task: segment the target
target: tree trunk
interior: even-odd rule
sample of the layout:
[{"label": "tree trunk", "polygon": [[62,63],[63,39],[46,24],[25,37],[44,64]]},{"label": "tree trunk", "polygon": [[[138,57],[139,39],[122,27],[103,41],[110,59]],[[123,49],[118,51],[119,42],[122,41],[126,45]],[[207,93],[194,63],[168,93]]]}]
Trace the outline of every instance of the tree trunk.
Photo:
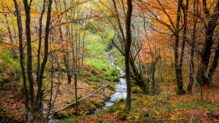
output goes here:
[{"label": "tree trunk", "polygon": [[184,89],[183,88],[183,80],[182,73],[182,69],[179,64],[179,40],[180,24],[181,12],[182,4],[182,0],[178,0],[177,18],[176,26],[175,39],[174,56],[175,54],[175,70],[177,85],[177,93],[180,94],[180,95],[185,93]]},{"label": "tree trunk", "polygon": [[125,70],[126,74],[127,88],[127,96],[126,105],[125,107],[127,111],[130,111],[131,107],[131,88],[130,73],[130,68],[129,64],[130,60],[130,51],[132,39],[131,26],[132,10],[133,10],[132,1],[133,0],[127,0],[127,5],[128,7],[126,21],[126,35],[127,39],[126,37],[125,50]]},{"label": "tree trunk", "polygon": [[34,83],[33,76],[32,59],[32,46],[31,42],[32,44],[31,37],[31,30],[30,26],[31,20],[30,12],[31,8],[30,6],[31,4],[27,1],[29,0],[23,0],[23,1],[25,12],[26,21],[25,19],[26,34],[26,38],[27,54],[27,76],[29,84],[30,99],[31,111],[33,106],[34,107],[35,96],[34,91]]},{"label": "tree trunk", "polygon": [[219,56],[219,40],[218,38],[218,42],[215,53],[213,60],[213,62],[210,69],[209,68],[208,79],[210,83],[212,80],[212,78],[216,69],[217,69]]},{"label": "tree trunk", "polygon": [[[208,20],[205,31],[205,42],[204,46],[202,50],[201,61],[198,70],[196,79],[201,86],[205,85],[209,85],[210,83],[207,77],[207,74],[209,62],[211,54],[212,44],[213,46],[213,40],[214,32],[216,28],[217,24],[217,21],[219,17],[219,0],[217,0],[217,3],[215,8],[214,11],[213,15],[208,18]],[[207,11],[206,13],[208,13],[208,12],[206,5],[204,4],[204,10]],[[206,2],[202,2],[204,3]]]},{"label": "tree trunk", "polygon": [[130,64],[133,74],[132,78],[136,81],[136,85],[138,85],[144,93],[148,94],[148,84],[147,86],[146,82],[141,74],[138,72],[136,67],[135,64],[134,60],[130,58],[130,62],[129,60]]},{"label": "tree trunk", "polygon": [[183,7],[182,7],[184,11],[184,24],[183,37],[182,44],[181,53],[181,57],[179,65],[180,69],[180,77],[181,81],[179,86],[182,86],[182,87],[179,87],[180,91],[179,89],[178,91],[179,94],[183,94],[186,92],[182,92],[185,90],[183,90],[183,66],[185,47],[187,39],[187,34],[188,22],[187,24],[188,20],[188,14],[189,4],[189,0],[186,0],[186,4],[185,8]]},{"label": "tree trunk", "polygon": [[185,8],[183,7],[182,7],[184,11],[184,23],[183,36],[182,45],[181,52],[180,67],[182,71],[183,67],[182,69],[183,66],[184,58],[185,47],[187,39],[187,34],[188,22],[187,24],[188,20],[188,10],[189,6],[188,8],[189,2],[189,0],[186,0],[186,4]]},{"label": "tree trunk", "polygon": [[[70,65],[69,61],[69,57],[68,44],[65,48],[64,61],[64,62],[66,69],[68,81],[68,84],[71,84],[71,80],[72,78]],[[66,35],[69,36],[69,26],[66,26]],[[67,2],[68,1],[64,0],[64,5],[65,11],[67,8]],[[66,14],[66,17],[68,17],[68,14]]]},{"label": "tree trunk", "polygon": [[18,34],[19,40],[19,50],[20,56],[19,60],[21,69],[23,82],[23,86],[25,97],[25,109],[26,107],[25,120],[29,119],[28,118],[28,113],[30,109],[29,108],[29,101],[27,87],[26,78],[25,69],[24,65],[25,65],[24,57],[23,42],[23,33],[22,20],[19,6],[16,0],[13,0],[14,4],[16,10],[15,10],[17,17]]},{"label": "tree trunk", "polygon": [[198,11],[198,7],[197,9],[198,5],[198,0],[194,0],[193,6],[193,10],[194,14],[193,21],[194,25],[193,23],[193,30],[192,34],[193,32],[192,36],[191,45],[190,51],[191,49],[190,56],[190,72],[189,77],[190,75],[190,81],[187,89],[189,93],[192,93],[192,89],[194,81],[194,52],[196,40],[196,29],[198,18],[197,19]]},{"label": "tree trunk", "polygon": [[45,11],[45,2],[47,1],[44,0],[43,3],[43,7],[42,11],[40,15],[39,22],[39,40],[37,54],[37,74],[36,72],[37,78],[37,83],[39,79],[38,76],[39,78],[40,66],[41,58],[40,60],[41,54],[41,50],[42,38],[42,34],[43,22],[43,18]]},{"label": "tree trunk", "polygon": [[36,109],[40,109],[42,106],[43,91],[42,88],[43,77],[45,68],[48,58],[49,42],[48,44],[49,40],[50,26],[51,14],[52,8],[52,4],[53,0],[49,0],[48,3],[47,17],[46,24],[45,32],[44,47],[44,57],[40,68],[38,87],[36,99]]},{"label": "tree trunk", "polygon": [[78,96],[77,83],[77,79],[78,73],[76,69],[74,75],[74,79],[75,93],[75,98],[76,106],[75,113],[78,114]]}]

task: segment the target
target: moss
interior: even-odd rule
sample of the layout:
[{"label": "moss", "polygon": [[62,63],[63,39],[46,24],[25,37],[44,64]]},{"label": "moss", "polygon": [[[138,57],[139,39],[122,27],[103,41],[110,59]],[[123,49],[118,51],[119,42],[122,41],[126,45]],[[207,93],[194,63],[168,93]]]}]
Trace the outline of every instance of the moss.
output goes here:
[{"label": "moss", "polygon": [[121,113],[122,112],[123,112],[124,107],[123,103],[118,102],[114,104],[115,105],[111,107],[106,110],[107,113],[115,113],[117,115]]},{"label": "moss", "polygon": [[[98,69],[91,65],[86,65],[84,68],[84,69],[81,74],[81,78],[83,78],[83,82],[84,81],[89,84],[89,83],[93,85],[99,85],[99,84],[104,82],[105,83],[114,81],[117,77],[118,79],[119,73],[119,71],[115,69],[108,69],[106,73],[105,68],[103,70],[102,68]],[[112,86],[113,85],[111,85],[109,86],[112,90],[114,85]]]},{"label": "moss", "polygon": [[142,91],[139,87],[135,86],[132,88],[132,93],[137,94],[138,93],[142,93]]},{"label": "moss", "polygon": [[70,114],[66,111],[63,111],[59,112],[55,114],[54,115],[55,118],[60,119],[66,118],[69,117]]},{"label": "moss", "polygon": [[121,67],[122,68],[126,67],[124,65],[124,56],[122,56],[122,55],[118,50],[118,48],[117,50],[114,46],[110,52],[110,54],[114,54],[113,55],[116,59],[115,60],[115,64]]},{"label": "moss", "polygon": [[97,107],[95,108],[99,108],[104,106],[104,101],[102,100],[96,99],[92,99],[91,102],[93,104]]}]

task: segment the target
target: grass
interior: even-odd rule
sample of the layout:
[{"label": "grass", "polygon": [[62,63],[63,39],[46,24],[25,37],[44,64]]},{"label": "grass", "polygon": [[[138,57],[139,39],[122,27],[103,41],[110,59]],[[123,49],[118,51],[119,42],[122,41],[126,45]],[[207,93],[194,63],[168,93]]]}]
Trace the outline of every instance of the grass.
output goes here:
[{"label": "grass", "polygon": [[116,58],[115,63],[122,68],[125,68],[124,62],[124,58],[119,51],[119,50],[114,47],[113,48],[110,52],[110,54],[113,54],[115,58]]},{"label": "grass", "polygon": [[113,36],[113,33],[108,29],[107,31],[107,28],[105,32],[94,33],[96,34],[92,33],[87,34],[86,39],[85,37],[86,43],[86,48],[85,57],[86,55],[85,61],[84,61],[87,66],[86,70],[84,71],[83,76],[86,80],[84,81],[91,82],[99,82],[112,81],[119,77],[119,72],[107,58],[106,53],[106,49],[108,45],[108,44]]},{"label": "grass", "polygon": [[[81,76],[82,81],[84,81],[93,86],[94,90],[96,86],[98,88],[101,83],[113,82],[112,81],[118,78],[119,74],[119,72],[107,58],[106,53],[106,49],[108,45],[108,43],[112,37],[112,31],[108,30],[104,32],[103,33],[99,32],[95,33],[91,33],[91,32],[87,34],[85,40],[86,44],[85,49],[86,49],[84,55],[85,55],[84,62],[84,67]],[[90,113],[85,111],[89,111],[97,109],[95,108],[103,107],[105,101],[101,100],[90,99],[87,101],[82,103],[79,107],[81,116],[68,116],[65,118],[59,121],[56,122],[61,123],[70,123],[85,117],[86,117],[85,114],[89,114]],[[110,85],[110,88],[114,89],[114,84]],[[110,96],[111,94],[109,93],[110,95],[105,95],[106,98]],[[63,115],[66,115],[64,111]]]}]

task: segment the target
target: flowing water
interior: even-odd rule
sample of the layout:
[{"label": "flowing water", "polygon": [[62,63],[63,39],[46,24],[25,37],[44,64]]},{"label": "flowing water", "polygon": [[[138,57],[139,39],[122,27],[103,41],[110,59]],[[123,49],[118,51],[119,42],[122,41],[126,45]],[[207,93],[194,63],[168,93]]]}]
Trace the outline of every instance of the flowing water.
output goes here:
[{"label": "flowing water", "polygon": [[[113,106],[115,102],[121,99],[126,99],[127,95],[127,91],[125,90],[127,90],[126,79],[123,78],[125,75],[124,71],[117,65],[115,63],[115,58],[111,55],[108,54],[107,57],[108,55],[108,60],[112,63],[115,68],[120,71],[120,76],[122,77],[118,79],[120,80],[116,83],[115,87],[115,91],[110,97],[107,101],[106,99],[105,106],[104,105],[103,109],[107,109],[112,106]],[[94,112],[97,113],[99,112],[99,109],[98,109]]]},{"label": "flowing water", "polygon": [[[115,64],[115,60],[116,60],[112,55],[108,54],[105,55],[108,56],[108,59],[113,65],[118,71],[119,69],[120,75],[121,76],[118,81],[115,85],[115,92],[111,95],[109,99],[105,101],[105,105],[101,109],[97,109],[94,113],[96,114],[102,109],[106,110],[107,109],[114,105],[116,102],[117,101],[121,99],[126,99],[127,95],[127,90],[126,79],[124,78],[125,74],[123,70],[117,65]],[[46,115],[48,110],[48,106],[44,104],[44,118]],[[52,123],[54,121],[52,117],[50,115],[49,117],[49,123]]]}]

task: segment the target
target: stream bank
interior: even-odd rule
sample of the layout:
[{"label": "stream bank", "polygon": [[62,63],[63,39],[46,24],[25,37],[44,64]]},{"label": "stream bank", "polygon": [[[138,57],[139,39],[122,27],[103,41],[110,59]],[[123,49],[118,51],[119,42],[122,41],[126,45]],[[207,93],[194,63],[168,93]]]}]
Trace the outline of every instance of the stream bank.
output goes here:
[{"label": "stream bank", "polygon": [[[115,85],[115,92],[111,95],[109,99],[105,101],[105,103],[104,107],[101,108],[106,110],[115,104],[116,102],[117,101],[122,99],[126,99],[127,95],[127,86],[125,78],[122,77],[126,75],[125,74],[123,70],[115,63],[116,59],[114,56],[108,53],[106,53],[109,61],[110,61],[117,70],[119,70],[120,76],[120,78],[119,78],[117,83]],[[102,109],[98,109],[95,111],[95,115],[96,114]]]},{"label": "stream bank", "polygon": [[[127,95],[126,88],[127,90],[126,82],[125,77],[124,79],[125,74],[122,68],[119,67],[116,63],[116,58],[112,55],[109,53],[105,53],[106,58],[111,64],[115,69],[119,71],[119,78],[114,82],[113,83],[113,89],[114,91],[107,94],[106,98],[105,99],[107,100],[101,101],[101,99],[97,99],[96,101],[98,100],[100,102],[99,105],[96,105],[96,109],[94,110],[90,110],[92,111],[84,115],[86,115],[98,114],[98,113],[104,110],[106,110],[113,106],[117,101],[121,100],[125,100]],[[74,119],[81,116],[71,116],[67,117],[58,121],[58,123],[72,118],[73,119]],[[94,104],[94,102],[85,101],[82,105],[86,105],[86,108],[90,107],[89,106]]]}]

